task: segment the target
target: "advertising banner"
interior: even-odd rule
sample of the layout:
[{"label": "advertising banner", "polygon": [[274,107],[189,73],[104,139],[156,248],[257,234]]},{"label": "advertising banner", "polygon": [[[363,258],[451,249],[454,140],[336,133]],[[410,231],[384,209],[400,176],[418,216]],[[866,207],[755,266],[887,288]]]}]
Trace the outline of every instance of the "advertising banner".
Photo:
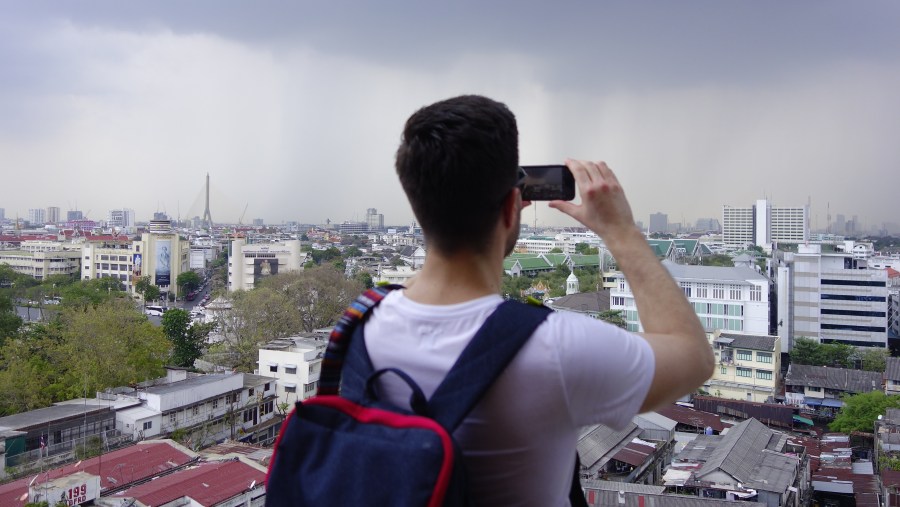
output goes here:
[{"label": "advertising banner", "polygon": [[254,284],[259,283],[260,279],[265,277],[273,275],[278,273],[278,262],[277,258],[266,258],[260,259],[254,259]]},{"label": "advertising banner", "polygon": [[171,240],[156,240],[155,284],[158,286],[169,286],[171,283]]},{"label": "advertising banner", "polygon": [[142,254],[136,252],[133,256],[133,278],[139,278],[142,273]]}]

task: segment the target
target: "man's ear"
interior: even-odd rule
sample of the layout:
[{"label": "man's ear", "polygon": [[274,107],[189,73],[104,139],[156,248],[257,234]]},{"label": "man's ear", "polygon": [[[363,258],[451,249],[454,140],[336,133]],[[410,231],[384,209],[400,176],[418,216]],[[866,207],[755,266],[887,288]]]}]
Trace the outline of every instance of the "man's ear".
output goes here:
[{"label": "man's ear", "polygon": [[520,188],[514,187],[506,196],[503,201],[501,215],[504,227],[507,228],[514,227],[517,222],[516,217],[522,211],[519,204],[520,200]]}]

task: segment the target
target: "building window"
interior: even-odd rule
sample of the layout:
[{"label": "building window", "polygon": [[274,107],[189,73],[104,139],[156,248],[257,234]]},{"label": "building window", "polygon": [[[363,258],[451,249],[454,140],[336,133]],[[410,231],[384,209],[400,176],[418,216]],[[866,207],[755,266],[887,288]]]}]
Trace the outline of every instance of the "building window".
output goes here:
[{"label": "building window", "polygon": [[253,388],[249,388],[248,391],[248,396],[254,396],[255,392],[255,389]]},{"label": "building window", "polygon": [[727,374],[728,370],[727,371],[727,366],[723,366],[725,365],[721,366],[721,371],[720,369],[721,374]]},{"label": "building window", "polygon": [[766,370],[757,370],[756,373],[756,377],[757,379],[768,380],[772,380],[772,371]]},{"label": "building window", "polygon": [[812,392],[821,392],[821,388],[816,386],[807,386],[806,390]]},{"label": "building window", "polygon": [[169,420],[170,424],[175,424],[177,421],[177,417],[175,412],[174,412],[169,415]]},{"label": "building window", "polygon": [[309,394],[307,393],[313,392],[315,391],[317,386],[318,382],[312,382],[314,383],[306,384],[304,386],[304,393]]},{"label": "building window", "polygon": [[714,284],[712,288],[712,299],[724,299],[725,295],[725,290],[724,285],[718,284]]},{"label": "building window", "polygon": [[285,392],[288,393],[296,393],[296,386],[294,385],[285,385]]},{"label": "building window", "polygon": [[752,370],[749,368],[736,367],[736,373],[738,377],[745,377],[750,378],[752,375]]},{"label": "building window", "polygon": [[707,290],[707,285],[705,284],[698,284],[696,288],[696,297],[703,298],[707,298],[708,291]]},{"label": "building window", "polygon": [[690,298],[691,296],[692,298],[692,288],[690,283],[685,282],[681,282],[680,285],[686,297]]},{"label": "building window", "polygon": [[752,353],[751,351],[743,350],[737,350],[737,358],[738,360],[747,361],[751,361],[752,359]]},{"label": "building window", "polygon": [[269,371],[272,372],[277,372],[278,370],[278,366],[276,365],[269,365]]},{"label": "building window", "polygon": [[143,424],[143,430],[148,430],[152,428],[152,421],[145,421]]},{"label": "building window", "polygon": [[264,385],[264,391],[269,391],[271,387],[269,382]]},{"label": "building window", "polygon": [[212,400],[212,407],[213,409],[217,409],[219,404],[219,398],[217,398]]},{"label": "building window", "polygon": [[757,352],[757,361],[763,363],[767,363],[771,364],[772,362],[772,354],[770,353],[761,352]]},{"label": "building window", "polygon": [[732,285],[731,287],[730,285],[729,295],[729,299],[734,300],[741,300],[742,292],[741,287]]},{"label": "building window", "polygon": [[192,409],[192,415],[194,416],[198,416],[200,411],[199,406],[194,406]]},{"label": "building window", "polygon": [[752,285],[750,291],[750,300],[753,301],[761,301],[761,293],[762,295],[761,287],[754,285]]},{"label": "building window", "polygon": [[297,370],[297,368],[295,367],[285,367],[285,373],[288,374],[296,374]]},{"label": "building window", "polygon": [[612,297],[612,305],[615,306],[624,306],[625,302],[624,297],[617,296],[613,296],[615,297]]}]

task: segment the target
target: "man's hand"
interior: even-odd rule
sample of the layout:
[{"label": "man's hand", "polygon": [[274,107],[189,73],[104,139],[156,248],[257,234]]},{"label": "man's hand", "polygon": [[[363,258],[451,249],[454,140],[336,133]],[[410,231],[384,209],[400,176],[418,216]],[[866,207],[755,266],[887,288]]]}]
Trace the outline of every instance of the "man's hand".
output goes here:
[{"label": "man's hand", "polygon": [[632,211],[622,188],[615,175],[605,162],[578,161],[569,159],[566,164],[574,176],[581,199],[580,205],[565,201],[550,201],[549,206],[573,217],[603,238],[613,240],[625,233],[631,232],[635,227]]}]

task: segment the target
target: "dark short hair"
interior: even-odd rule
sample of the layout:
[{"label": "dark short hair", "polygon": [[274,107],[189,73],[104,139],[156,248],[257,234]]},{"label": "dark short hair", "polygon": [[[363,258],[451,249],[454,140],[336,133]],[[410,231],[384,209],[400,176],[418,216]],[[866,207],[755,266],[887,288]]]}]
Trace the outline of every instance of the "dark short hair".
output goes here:
[{"label": "dark short hair", "polygon": [[429,244],[449,253],[464,249],[481,251],[499,216],[503,200],[516,183],[518,163],[518,133],[514,114],[502,103],[478,95],[465,95],[441,101],[422,108],[407,119],[396,158],[396,169],[401,183]]}]

